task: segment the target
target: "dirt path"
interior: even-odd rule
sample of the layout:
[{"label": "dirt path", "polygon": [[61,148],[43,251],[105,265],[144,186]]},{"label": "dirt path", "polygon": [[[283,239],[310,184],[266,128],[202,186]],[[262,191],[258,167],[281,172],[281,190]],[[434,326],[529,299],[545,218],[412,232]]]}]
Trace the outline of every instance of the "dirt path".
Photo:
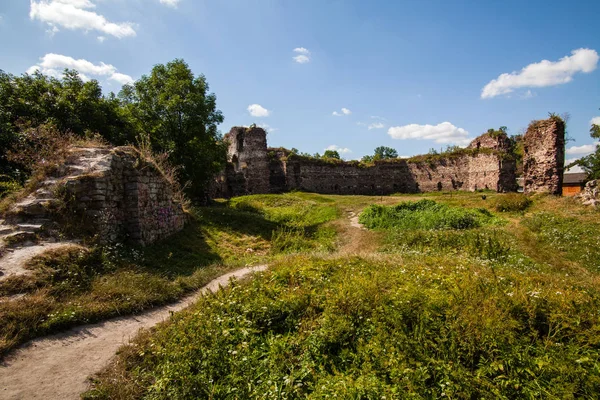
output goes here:
[{"label": "dirt path", "polygon": [[338,226],[340,231],[339,236],[342,240],[339,249],[339,253],[345,255],[363,255],[374,252],[377,250],[380,240],[379,235],[375,232],[367,230],[363,225],[359,223],[359,215],[356,211],[350,210],[346,210],[347,215],[347,219],[340,221]]},{"label": "dirt path", "polygon": [[27,269],[26,265],[31,259],[48,251],[67,247],[76,246],[72,243],[68,242],[62,243],[45,243],[6,250],[6,254],[2,257],[0,257],[0,281],[4,280],[12,276],[23,275],[29,274],[33,271]]},{"label": "dirt path", "polygon": [[252,273],[265,270],[267,266],[257,266],[242,269],[226,274],[212,281],[196,293],[176,303],[136,316],[123,317],[96,324],[78,327],[63,333],[31,341],[10,354],[0,365],[0,398],[5,400],[14,399],[79,399],[79,394],[86,390],[88,386],[87,378],[107,365],[120,346],[127,343],[142,328],[149,328],[168,318],[170,314],[188,307],[200,296],[209,291],[216,291],[221,286],[226,286],[231,278],[240,279]]}]

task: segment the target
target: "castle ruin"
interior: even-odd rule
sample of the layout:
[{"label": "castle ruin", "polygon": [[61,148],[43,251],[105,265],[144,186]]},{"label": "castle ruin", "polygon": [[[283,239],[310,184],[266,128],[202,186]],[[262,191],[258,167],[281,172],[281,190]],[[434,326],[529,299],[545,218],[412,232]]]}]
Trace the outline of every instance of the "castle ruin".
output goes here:
[{"label": "castle ruin", "polygon": [[266,133],[262,128],[235,127],[224,138],[229,142],[228,165],[218,184],[217,196],[229,197],[260,193],[279,193],[296,190],[327,194],[362,195],[386,195],[396,193],[411,193],[460,190],[471,191],[483,189],[505,192],[516,191],[515,161],[511,154],[511,144],[505,134],[486,133],[475,139],[468,148],[448,156],[416,157],[408,160],[404,159],[380,160],[368,165],[355,161],[326,160],[300,156],[282,148],[267,148]]},{"label": "castle ruin", "polygon": [[531,123],[524,137],[523,173],[524,181],[524,193],[528,193],[543,192],[558,195],[562,194],[562,185],[564,170],[565,148],[565,123],[561,118],[554,116],[546,120],[535,121]]}]

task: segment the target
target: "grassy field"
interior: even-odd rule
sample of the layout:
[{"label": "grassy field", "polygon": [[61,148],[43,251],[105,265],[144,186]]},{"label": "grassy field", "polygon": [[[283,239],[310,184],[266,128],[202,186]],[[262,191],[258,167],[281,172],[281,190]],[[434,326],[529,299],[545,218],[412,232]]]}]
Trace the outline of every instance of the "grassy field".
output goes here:
[{"label": "grassy field", "polygon": [[[243,197],[230,202],[224,211],[259,218],[270,237],[252,234],[256,249],[252,261],[270,261],[271,268],[251,281],[238,284],[205,298],[153,331],[143,333],[130,345],[124,347],[112,365],[97,377],[94,388],[83,396],[88,399],[303,398],[399,399],[404,398],[598,398],[600,384],[600,212],[577,205],[573,200],[544,196],[533,197],[531,202],[514,195],[459,193],[420,196],[361,197],[300,194]],[[366,208],[361,220],[370,230],[351,227],[349,217]],[[223,220],[212,223],[235,223],[223,213]],[[247,244],[231,243],[232,249]],[[202,212],[218,212],[216,207]]]},{"label": "grassy field", "polygon": [[[339,210],[336,205],[317,196],[303,194],[276,196],[251,196],[196,209],[190,212],[191,221],[182,232],[160,243],[144,248],[134,248],[117,245],[105,247],[86,247],[78,246],[48,253],[30,262],[31,275],[11,278],[0,284],[0,355],[26,340],[72,327],[113,317],[141,312],[154,306],[172,302],[201,287],[215,277],[240,266],[262,264],[295,251],[331,252],[335,246],[336,231],[331,222],[338,217]],[[15,300],[1,301],[15,295],[26,295]]]}]

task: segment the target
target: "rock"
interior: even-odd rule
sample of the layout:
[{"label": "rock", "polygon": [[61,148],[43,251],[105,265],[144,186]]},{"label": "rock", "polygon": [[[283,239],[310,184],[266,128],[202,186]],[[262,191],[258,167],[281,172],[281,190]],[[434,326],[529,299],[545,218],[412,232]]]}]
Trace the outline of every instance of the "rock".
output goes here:
[{"label": "rock", "polygon": [[592,180],[587,182],[584,188],[581,193],[576,196],[582,203],[583,205],[596,206],[600,205],[600,180]]}]

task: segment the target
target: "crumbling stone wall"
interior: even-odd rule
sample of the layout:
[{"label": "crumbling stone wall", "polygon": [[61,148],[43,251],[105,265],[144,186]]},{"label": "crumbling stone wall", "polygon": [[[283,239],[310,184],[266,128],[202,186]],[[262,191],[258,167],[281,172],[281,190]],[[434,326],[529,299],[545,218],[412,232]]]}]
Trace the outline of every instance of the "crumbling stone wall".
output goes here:
[{"label": "crumbling stone wall", "polygon": [[264,129],[253,126],[249,128],[241,127],[233,127],[230,131],[224,138],[229,144],[228,155],[229,166],[230,170],[226,172],[230,185],[227,190],[231,196],[259,193],[270,193],[269,162],[267,155],[267,150],[266,133]]},{"label": "crumbling stone wall", "polygon": [[562,194],[562,185],[564,169],[565,149],[565,125],[563,120],[558,117],[552,117],[546,120],[535,121],[531,123],[524,137],[524,155],[523,157],[524,193],[542,192],[559,195]]},{"label": "crumbling stone wall", "polygon": [[226,137],[229,142],[229,163],[224,173],[224,180],[217,184],[227,189],[219,191],[225,197],[235,196],[253,193],[280,193],[292,190],[300,190],[328,194],[382,195],[396,193],[415,193],[419,192],[486,189],[504,192],[516,190],[515,162],[507,156],[510,150],[510,141],[505,134],[485,134],[475,139],[468,150],[463,155],[416,162],[399,159],[377,161],[371,167],[352,160],[348,162],[316,159],[298,156],[283,148],[266,148],[266,133],[260,128],[249,129],[234,127]]},{"label": "crumbling stone wall", "polygon": [[318,193],[329,194],[380,195],[400,192],[407,193],[413,193],[418,191],[407,164],[403,159],[393,163],[380,161],[371,167],[365,167],[356,162],[330,162],[323,160],[316,160],[291,157],[293,158],[282,162],[286,171],[287,190],[303,190]]},{"label": "crumbling stone wall", "polygon": [[74,217],[79,219],[98,235],[101,241],[108,242],[123,240],[143,245],[150,244],[181,230],[185,223],[185,215],[181,204],[175,200],[172,186],[154,164],[143,159],[135,149],[130,147],[120,147],[107,150],[101,163],[102,167],[92,173],[72,177],[66,181],[66,197],[70,209]]}]

